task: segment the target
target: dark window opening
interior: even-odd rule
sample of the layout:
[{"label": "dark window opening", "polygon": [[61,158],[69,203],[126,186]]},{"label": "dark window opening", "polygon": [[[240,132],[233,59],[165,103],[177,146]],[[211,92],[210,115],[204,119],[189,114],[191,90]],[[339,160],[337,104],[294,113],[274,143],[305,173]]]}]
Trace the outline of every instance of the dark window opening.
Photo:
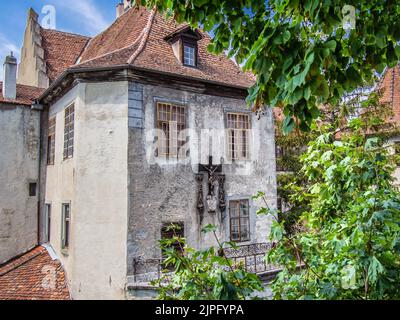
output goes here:
[{"label": "dark window opening", "polygon": [[45,207],[45,232],[44,238],[45,236],[45,242],[49,243],[50,241],[51,222],[51,204],[46,204]]},{"label": "dark window opening", "polygon": [[31,197],[35,197],[37,193],[37,183],[29,183],[29,196]]},{"label": "dark window opening", "polygon": [[[173,239],[174,237],[183,238],[184,238],[184,223],[182,222],[177,222],[175,223],[167,223],[163,224],[161,231],[161,239]],[[177,241],[172,245],[175,249],[177,251],[183,253],[183,248],[181,244]],[[170,226],[173,226],[177,228],[173,228]]]}]

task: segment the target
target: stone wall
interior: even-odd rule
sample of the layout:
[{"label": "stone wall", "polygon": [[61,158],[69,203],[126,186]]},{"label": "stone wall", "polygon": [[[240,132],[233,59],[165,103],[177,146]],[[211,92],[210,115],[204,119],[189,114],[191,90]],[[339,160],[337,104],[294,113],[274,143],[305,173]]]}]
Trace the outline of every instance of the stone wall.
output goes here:
[{"label": "stone wall", "polygon": [[[259,191],[265,191],[269,202],[273,208],[276,204],[275,149],[274,136],[274,128],[272,116],[268,112],[259,119],[247,107],[244,100],[233,99],[175,90],[158,86],[130,84],[130,105],[135,105],[135,109],[142,112],[135,112],[135,117],[142,121],[130,121],[128,154],[129,190],[128,257],[128,276],[134,274],[134,259],[143,260],[160,257],[158,241],[161,237],[162,224],[170,222],[184,222],[185,236],[190,246],[197,248],[215,245],[213,237],[201,233],[201,228],[211,223],[218,226],[219,237],[223,240],[229,240],[229,207],[222,213],[209,214],[206,209],[201,226],[196,206],[198,193],[195,175],[198,171],[198,163],[207,164],[210,146],[206,137],[201,144],[193,137],[202,135],[202,129],[217,130],[206,133],[213,137],[212,144],[225,126],[226,112],[244,112],[250,115],[254,138],[251,148],[251,160],[237,163],[230,163],[220,145],[212,148],[214,164],[223,163],[223,172],[226,176],[226,202],[238,199],[249,199],[251,207],[250,217],[251,229],[251,241],[242,244],[266,242],[269,230],[269,219],[255,215],[260,204],[251,199]],[[187,121],[189,128],[193,130],[189,139],[190,154],[187,158],[172,162],[160,160],[152,161],[151,157],[154,138],[150,133],[156,124],[156,102],[169,102],[185,106],[187,110]],[[207,184],[204,180],[203,187],[205,197],[207,194]]]},{"label": "stone wall", "polygon": [[18,255],[26,252],[37,244],[38,186],[36,186],[36,196],[29,196],[29,183],[38,183],[39,165],[39,134],[40,126],[39,122],[40,112],[33,110],[28,106],[9,105],[2,103],[0,107],[0,264]]}]

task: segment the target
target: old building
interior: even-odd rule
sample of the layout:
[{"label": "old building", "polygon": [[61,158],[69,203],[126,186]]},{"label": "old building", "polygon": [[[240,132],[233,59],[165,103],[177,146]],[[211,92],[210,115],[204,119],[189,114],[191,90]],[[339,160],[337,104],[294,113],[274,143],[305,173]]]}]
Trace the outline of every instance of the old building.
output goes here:
[{"label": "old building", "polygon": [[[193,30],[186,25],[179,25],[156,12],[142,8],[130,8],[126,0],[124,5],[117,5],[117,19],[107,30],[92,38],[41,28],[35,12],[29,11],[18,75],[19,87],[31,85],[45,89],[35,95],[34,108],[22,109],[36,115],[37,126],[32,136],[42,138],[35,145],[32,167],[36,175],[26,175],[29,182],[36,183],[37,190],[34,199],[23,199],[35,201],[35,210],[31,212],[18,208],[19,216],[31,217],[36,238],[25,249],[39,243],[49,243],[65,269],[72,298],[113,299],[129,298],[133,294],[129,290],[142,275],[142,282],[155,271],[153,261],[162,258],[158,240],[169,235],[165,227],[172,222],[182,227],[180,232],[192,247],[201,248],[217,244],[212,237],[201,232],[204,225],[215,224],[221,241],[236,241],[240,246],[267,242],[270,221],[268,217],[255,214],[261,204],[252,198],[259,191],[265,192],[269,207],[276,207],[276,193],[274,127],[272,113],[253,114],[246,104],[247,89],[254,83],[253,75],[242,72],[238,66],[224,55],[214,56],[206,51],[211,38],[200,29]],[[28,136],[22,131],[16,131],[16,138],[23,140]],[[25,158],[34,151],[20,150]],[[19,159],[21,155],[13,154],[9,159]],[[7,177],[13,182],[17,177]]]},{"label": "old building", "polygon": [[4,72],[3,81],[0,85],[0,265],[10,259],[34,247],[38,242],[38,196],[39,166],[40,112],[32,107],[33,99],[39,95],[43,90],[29,86],[16,84],[17,61],[12,55],[7,57],[4,66]]}]

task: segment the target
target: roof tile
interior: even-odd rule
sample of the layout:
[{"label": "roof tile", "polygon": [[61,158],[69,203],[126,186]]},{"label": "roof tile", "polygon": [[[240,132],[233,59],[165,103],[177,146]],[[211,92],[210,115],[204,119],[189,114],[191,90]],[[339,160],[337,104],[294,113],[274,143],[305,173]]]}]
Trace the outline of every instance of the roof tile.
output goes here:
[{"label": "roof tile", "polygon": [[15,100],[11,100],[3,98],[2,87],[2,82],[0,82],[0,103],[6,103],[22,105],[28,105],[28,106],[32,105],[33,101],[41,95],[44,91],[44,89],[30,86],[22,85],[18,84],[17,87],[17,96]]},{"label": "roof tile", "polygon": [[41,28],[42,42],[42,46],[44,50],[45,58],[47,69],[47,74],[51,83],[64,72],[68,68],[75,64],[89,40],[90,38],[84,36],[53,30]]},{"label": "roof tile", "polygon": [[46,249],[41,246],[35,248],[27,253],[0,266],[0,300],[70,300],[70,296],[66,281],[65,274],[60,262],[56,260],[52,260]]}]

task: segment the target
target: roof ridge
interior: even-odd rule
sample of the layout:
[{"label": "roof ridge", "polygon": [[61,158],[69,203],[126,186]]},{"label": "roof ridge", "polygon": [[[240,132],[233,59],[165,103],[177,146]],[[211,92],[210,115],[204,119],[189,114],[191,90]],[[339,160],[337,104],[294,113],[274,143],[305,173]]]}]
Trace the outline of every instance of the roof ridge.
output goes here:
[{"label": "roof ridge", "polygon": [[[152,28],[153,23],[156,12],[156,11],[155,7],[150,13],[146,26],[142,31],[141,36],[142,38],[140,42],[139,46],[135,52],[130,57],[127,62],[128,64],[132,64],[134,61],[140,54],[143,50],[145,45],[147,42],[151,28]],[[139,35],[138,40],[140,37]]]},{"label": "roof ridge", "polygon": [[92,37],[83,35],[81,34],[74,33],[60,30],[54,29],[50,29],[44,28],[41,26],[40,25],[41,30],[53,32],[62,33],[67,35],[79,37],[83,38],[92,39]]}]

